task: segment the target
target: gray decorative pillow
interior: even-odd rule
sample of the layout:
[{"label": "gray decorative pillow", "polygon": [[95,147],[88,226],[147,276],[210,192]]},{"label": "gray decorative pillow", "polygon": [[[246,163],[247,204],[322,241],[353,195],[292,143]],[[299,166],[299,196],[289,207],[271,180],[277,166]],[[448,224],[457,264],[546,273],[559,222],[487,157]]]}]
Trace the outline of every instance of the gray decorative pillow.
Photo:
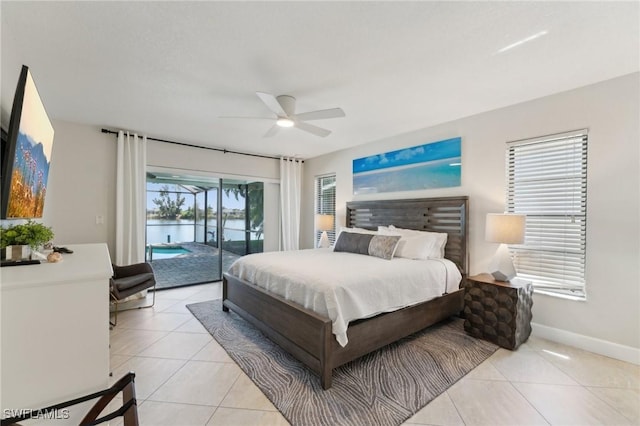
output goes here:
[{"label": "gray decorative pillow", "polygon": [[369,255],[389,260],[393,257],[399,242],[401,238],[399,235],[395,236],[390,236],[374,235],[369,244],[368,253]]},{"label": "gray decorative pillow", "polygon": [[370,242],[375,235],[355,233],[343,231],[340,234],[334,248],[334,252],[347,252],[368,255]]}]

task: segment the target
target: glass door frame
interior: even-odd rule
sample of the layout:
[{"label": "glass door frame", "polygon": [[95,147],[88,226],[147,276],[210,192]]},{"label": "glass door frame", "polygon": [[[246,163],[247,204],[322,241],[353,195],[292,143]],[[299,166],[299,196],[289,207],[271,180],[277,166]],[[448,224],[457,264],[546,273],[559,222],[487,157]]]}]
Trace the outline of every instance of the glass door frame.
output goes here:
[{"label": "glass door frame", "polygon": [[[225,263],[223,244],[225,235],[223,225],[224,218],[223,214],[224,200],[223,187],[228,186],[236,186],[241,185],[240,190],[244,197],[244,203],[237,204],[232,203],[230,209],[244,209],[244,223],[236,228],[243,227],[244,242],[237,244],[238,249],[246,254],[252,253],[252,229],[251,225],[252,217],[250,213],[251,203],[249,195],[249,188],[253,183],[266,184],[261,179],[255,180],[249,177],[223,176],[219,174],[193,170],[148,166],[147,174],[153,175],[157,174],[167,176],[159,179],[167,179],[167,183],[179,185],[191,185],[201,188],[204,196],[203,214],[204,218],[203,228],[204,228],[203,244],[210,245],[216,244],[218,249],[217,260],[217,276],[211,276],[211,282],[221,281],[225,272],[224,267],[229,267]],[[194,223],[193,228],[194,233],[193,242],[199,243],[200,236],[197,211],[197,200],[199,191],[193,194]],[[216,215],[215,219],[208,216],[209,205],[213,201],[216,205]],[[208,231],[216,229],[214,239],[209,239]],[[229,237],[229,242],[241,236],[237,232]],[[184,286],[199,284],[210,281],[185,283]],[[264,239],[264,232],[256,232],[260,239]],[[244,255],[236,250],[231,252],[239,256]],[[263,210],[264,215],[264,202],[257,203]],[[227,263],[232,260],[234,256],[227,256]],[[214,197],[211,193],[213,189],[218,190]],[[147,230],[146,219],[145,221],[145,234]],[[175,178],[174,182],[169,178]],[[262,251],[259,245],[258,250]],[[234,216],[239,219],[239,215]]]}]

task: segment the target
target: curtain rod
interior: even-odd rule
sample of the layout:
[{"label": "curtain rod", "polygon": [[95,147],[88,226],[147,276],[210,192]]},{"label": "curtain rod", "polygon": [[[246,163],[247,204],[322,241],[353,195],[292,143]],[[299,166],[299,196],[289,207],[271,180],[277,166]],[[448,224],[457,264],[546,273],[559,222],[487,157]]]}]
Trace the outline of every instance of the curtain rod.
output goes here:
[{"label": "curtain rod", "polygon": [[[161,139],[147,136],[147,140],[151,140],[166,143],[190,147],[203,149],[216,151],[221,152],[225,154],[229,153],[233,154],[249,156],[263,158],[271,159],[280,160],[280,157],[269,156],[265,155],[248,153],[224,149],[221,148],[209,147],[198,145]],[[101,130],[102,133],[113,134],[117,135],[119,132],[103,128]],[[293,161],[298,161],[303,163],[303,160],[291,159],[286,160]]]}]

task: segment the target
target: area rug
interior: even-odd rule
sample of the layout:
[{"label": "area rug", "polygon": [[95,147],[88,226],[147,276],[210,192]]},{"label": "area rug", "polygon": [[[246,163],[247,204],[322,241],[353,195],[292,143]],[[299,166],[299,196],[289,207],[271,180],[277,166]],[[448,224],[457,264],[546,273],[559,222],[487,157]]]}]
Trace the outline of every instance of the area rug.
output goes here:
[{"label": "area rug", "polygon": [[233,312],[223,313],[221,299],[188,305],[187,307],[231,357],[293,426],[324,425],[398,425],[402,423],[491,355],[498,348],[494,344],[468,336],[463,330],[463,320],[451,318],[334,370],[332,388],[323,391],[318,376],[270,340],[258,330]]}]

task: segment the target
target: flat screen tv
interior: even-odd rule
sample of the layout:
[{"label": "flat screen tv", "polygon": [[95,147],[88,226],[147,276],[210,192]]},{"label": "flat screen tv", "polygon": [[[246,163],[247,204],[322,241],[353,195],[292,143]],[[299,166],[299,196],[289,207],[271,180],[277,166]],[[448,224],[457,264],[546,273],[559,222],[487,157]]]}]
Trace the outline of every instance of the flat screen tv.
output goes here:
[{"label": "flat screen tv", "polygon": [[51,159],[54,131],[28,67],[23,65],[18,82],[14,98],[7,135],[7,139],[3,145],[0,217],[3,219],[42,218]]}]

